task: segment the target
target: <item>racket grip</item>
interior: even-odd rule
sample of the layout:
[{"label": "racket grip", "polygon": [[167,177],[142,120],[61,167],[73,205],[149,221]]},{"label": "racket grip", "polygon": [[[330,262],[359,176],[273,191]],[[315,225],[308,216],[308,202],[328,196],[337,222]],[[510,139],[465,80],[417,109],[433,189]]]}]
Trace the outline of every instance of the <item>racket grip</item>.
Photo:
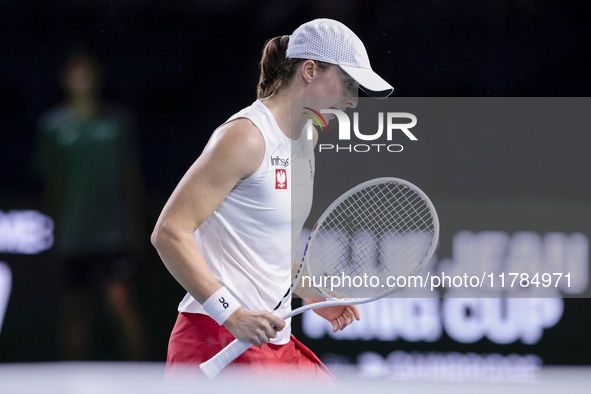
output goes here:
[{"label": "racket grip", "polygon": [[209,379],[213,379],[227,366],[234,360],[246,351],[253,344],[235,339],[233,342],[232,342],[213,357],[204,363],[200,364],[200,368]]}]

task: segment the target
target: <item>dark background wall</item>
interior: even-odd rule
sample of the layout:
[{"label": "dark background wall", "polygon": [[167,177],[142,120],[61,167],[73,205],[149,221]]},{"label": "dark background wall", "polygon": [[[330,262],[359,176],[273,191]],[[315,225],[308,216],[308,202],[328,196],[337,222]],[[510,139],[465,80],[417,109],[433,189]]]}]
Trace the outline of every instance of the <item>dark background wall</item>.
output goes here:
[{"label": "dark background wall", "polygon": [[[553,1],[513,0],[472,2],[460,1],[312,1],[296,0],[287,2],[231,0],[145,2],[138,0],[78,0],[64,1],[0,0],[0,210],[39,209],[41,182],[31,175],[30,164],[38,116],[62,99],[57,76],[67,50],[74,45],[85,45],[103,61],[107,77],[106,96],[128,107],[137,121],[142,165],[149,201],[146,222],[151,226],[175,185],[203,148],[212,130],[235,112],[254,101],[260,51],[266,39],[291,32],[303,22],[319,17],[336,18],[350,27],[365,43],[374,69],[394,86],[396,97],[473,97],[588,96],[591,89],[588,67],[591,39],[588,26],[591,5],[584,1]],[[40,361],[56,359],[55,320],[59,272],[49,264],[46,254],[34,256],[0,255],[13,271],[13,290],[0,339],[0,361]],[[140,306],[149,324],[152,359],[161,361],[165,356],[166,342],[176,314],[175,309],[184,292],[170,276],[148,244],[149,228],[145,236],[148,252],[136,275]],[[101,346],[94,356],[98,359],[117,359],[117,353],[107,328],[99,328]],[[564,318],[578,326],[589,321],[576,321],[573,310],[588,308],[588,301],[567,301]],[[546,361],[552,363],[591,363],[589,356],[566,357],[555,350]],[[482,189],[463,187],[462,199],[482,199]],[[439,349],[425,344],[400,344],[407,350]],[[511,349],[480,344],[477,351],[499,351],[509,353]],[[570,177],[582,180],[587,176],[588,161]],[[572,197],[583,204],[589,200],[588,188]],[[534,183],[522,190],[525,195],[539,191]],[[589,140],[579,135],[578,153]],[[458,349],[449,339],[440,349]],[[525,354],[529,349],[518,346],[513,350]],[[566,327],[555,336],[569,332]]]}]

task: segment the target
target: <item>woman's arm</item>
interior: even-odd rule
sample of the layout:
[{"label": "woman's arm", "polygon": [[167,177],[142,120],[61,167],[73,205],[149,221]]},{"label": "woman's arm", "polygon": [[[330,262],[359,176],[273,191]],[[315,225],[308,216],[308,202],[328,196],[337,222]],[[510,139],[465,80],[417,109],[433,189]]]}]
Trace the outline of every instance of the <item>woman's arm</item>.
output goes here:
[{"label": "woman's arm", "polygon": [[[215,210],[240,179],[247,178],[256,172],[263,159],[265,146],[263,138],[259,130],[248,119],[237,119],[217,129],[200,156],[183,177],[165,205],[153,231],[151,240],[165,265],[174,277],[201,305],[214,293],[222,287],[210,271],[194,237],[194,232]],[[281,330],[286,324],[283,320],[265,311],[249,311],[239,308],[228,318],[224,324],[236,338],[260,346],[276,336],[275,330]],[[232,289],[236,292],[241,289]]]}]

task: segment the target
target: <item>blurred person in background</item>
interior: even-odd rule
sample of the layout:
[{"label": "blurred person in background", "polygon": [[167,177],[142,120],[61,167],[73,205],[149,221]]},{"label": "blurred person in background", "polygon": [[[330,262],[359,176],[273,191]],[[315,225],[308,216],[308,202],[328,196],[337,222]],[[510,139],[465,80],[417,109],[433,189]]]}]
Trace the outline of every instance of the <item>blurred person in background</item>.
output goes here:
[{"label": "blurred person in background", "polygon": [[36,172],[43,178],[45,187],[44,198],[45,209],[55,221],[56,235],[54,252],[63,267],[64,291],[60,298],[59,331],[59,350],[61,358],[83,360],[92,358],[98,317],[106,314],[114,330],[120,350],[120,356],[127,360],[142,360],[147,358],[145,328],[134,298],[130,280],[135,272],[136,262],[142,257],[143,247],[141,230],[143,190],[138,151],[135,140],[133,120],[125,110],[108,104],[102,100],[103,75],[98,59],[78,50],[69,56],[62,71],[61,83],[65,93],[65,101],[42,116],[39,122],[38,138],[34,163]]}]

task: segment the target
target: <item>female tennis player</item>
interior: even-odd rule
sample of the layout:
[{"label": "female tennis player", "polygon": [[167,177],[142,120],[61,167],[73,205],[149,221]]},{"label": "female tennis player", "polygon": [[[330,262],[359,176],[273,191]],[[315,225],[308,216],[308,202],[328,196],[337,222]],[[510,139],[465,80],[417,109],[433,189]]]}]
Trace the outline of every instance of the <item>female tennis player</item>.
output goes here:
[{"label": "female tennis player", "polygon": [[[255,345],[234,361],[256,373],[264,373],[268,366],[282,365],[322,378],[331,378],[330,373],[315,355],[291,335],[290,322],[277,317],[291,310],[289,302],[274,310],[292,281],[295,243],[311,208],[314,167],[314,147],[318,138],[315,129],[312,139],[303,131],[308,116],[291,111],[291,98],[303,97],[311,109],[356,107],[359,86],[371,95],[387,96],[394,89],[372,70],[363,44],[353,32],[340,22],[328,19],[318,19],[302,25],[290,36],[275,37],[266,43],[263,50],[256,102],[231,117],[213,133],[203,152],[181,180],[163,209],[152,235],[152,241],[167,268],[188,293],[179,305],[179,314],[170,339],[167,360],[167,376],[173,376],[181,367],[201,374],[198,365],[214,356],[235,338]],[[337,306],[314,310],[332,324],[334,333],[360,318],[357,306]],[[307,303],[323,301],[316,292],[299,286],[294,292]]]}]

